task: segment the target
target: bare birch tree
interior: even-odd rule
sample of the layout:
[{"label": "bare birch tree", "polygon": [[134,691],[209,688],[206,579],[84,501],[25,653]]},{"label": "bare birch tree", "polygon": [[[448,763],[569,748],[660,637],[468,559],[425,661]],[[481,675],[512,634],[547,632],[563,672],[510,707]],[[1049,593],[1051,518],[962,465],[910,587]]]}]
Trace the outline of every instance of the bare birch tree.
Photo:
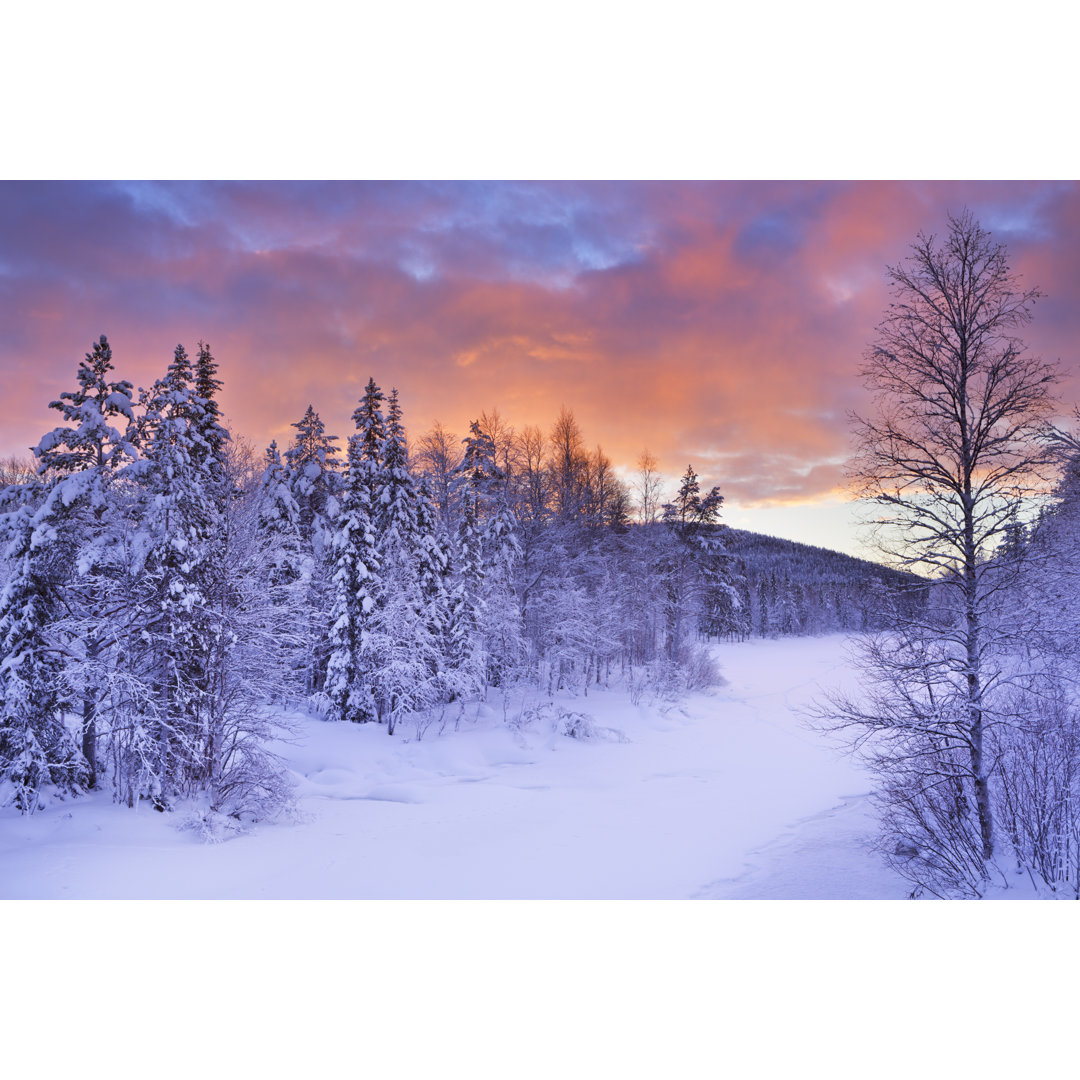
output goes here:
[{"label": "bare birch tree", "polygon": [[634,485],[637,498],[638,519],[644,524],[652,524],[659,520],[662,512],[661,492],[663,487],[663,478],[657,470],[657,459],[647,447],[642,449],[638,459],[638,473]]},{"label": "bare birch tree", "polygon": [[1052,407],[1056,368],[1028,355],[1015,332],[1029,322],[1039,290],[1021,288],[1004,251],[967,211],[950,219],[947,237],[919,234],[908,260],[887,270],[894,296],[867,354],[862,376],[875,397],[871,417],[855,417],[856,451],[851,472],[856,494],[875,509],[877,545],[895,564],[926,576],[924,603],[904,605],[887,643],[875,641],[862,651],[866,693],[831,702],[833,723],[851,731],[881,776],[885,826],[894,865],[918,885],[944,895],[980,895],[994,872],[995,836],[991,788],[995,703],[1009,674],[1004,631],[994,606],[1005,587],[1001,564],[990,557],[1035,493],[1044,490],[1050,459],[1043,436]]}]

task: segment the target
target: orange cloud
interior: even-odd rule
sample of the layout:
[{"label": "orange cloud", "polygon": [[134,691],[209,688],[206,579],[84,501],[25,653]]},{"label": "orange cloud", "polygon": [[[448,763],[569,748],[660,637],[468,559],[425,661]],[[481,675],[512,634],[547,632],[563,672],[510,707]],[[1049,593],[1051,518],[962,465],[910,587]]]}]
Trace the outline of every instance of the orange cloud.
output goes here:
[{"label": "orange cloud", "polygon": [[841,487],[849,411],[865,403],[856,372],[888,300],[884,268],[904,258],[917,231],[943,231],[946,213],[968,205],[1006,242],[1021,273],[1050,292],[1027,336],[1036,351],[1072,362],[1080,282],[1080,194],[1075,184],[655,184],[0,185],[0,361],[12,388],[4,402],[0,453],[20,452],[56,422],[46,403],[73,386],[77,363],[99,333],[109,334],[119,375],[146,386],[163,371],[177,342],[210,341],[225,381],[222,405],[236,429],[261,443],[287,441],[309,401],[340,436],[368,377],[399,389],[410,431],[418,435],[436,419],[461,433],[479,412],[497,407],[509,423],[547,428],[564,403],[574,410],[587,439],[629,470],[646,444],[673,478],[689,464],[738,503],[768,505],[832,499]]}]

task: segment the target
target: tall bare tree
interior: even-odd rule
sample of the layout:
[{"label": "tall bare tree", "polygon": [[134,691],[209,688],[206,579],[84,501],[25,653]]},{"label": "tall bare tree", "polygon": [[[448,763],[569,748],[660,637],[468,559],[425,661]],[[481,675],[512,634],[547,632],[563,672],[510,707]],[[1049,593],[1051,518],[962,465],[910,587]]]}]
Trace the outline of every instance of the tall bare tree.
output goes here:
[{"label": "tall bare tree", "polygon": [[990,558],[1033,494],[1044,488],[1050,460],[1043,436],[1052,407],[1056,368],[1027,354],[1015,331],[1027,324],[1040,291],[1021,287],[1005,252],[967,211],[950,219],[947,237],[919,234],[906,261],[887,270],[894,296],[867,354],[862,376],[875,397],[871,416],[854,418],[857,448],[851,473],[856,493],[875,508],[878,546],[899,566],[925,574],[928,603],[904,607],[888,637],[871,643],[864,653],[865,694],[831,702],[834,721],[853,730],[883,778],[885,822],[895,866],[922,886],[951,893],[980,894],[993,869],[995,834],[990,779],[994,764],[988,741],[999,718],[994,704],[1010,671],[1004,629],[996,618],[995,602],[1004,587],[1002,565]]},{"label": "tall bare tree", "polygon": [[647,447],[642,449],[638,459],[638,473],[634,485],[636,494],[639,519],[643,524],[650,524],[659,520],[662,512],[661,493],[663,486],[663,478],[657,470],[658,461]]},{"label": "tall bare tree", "polygon": [[575,519],[582,509],[584,483],[588,459],[581,430],[572,411],[564,405],[551,429],[549,470],[555,515],[564,522]]},{"label": "tall bare tree", "polygon": [[441,528],[445,534],[452,534],[457,527],[456,509],[454,502],[455,479],[460,468],[463,456],[460,440],[436,420],[432,429],[420,438],[413,458],[420,472],[429,482],[437,510]]}]

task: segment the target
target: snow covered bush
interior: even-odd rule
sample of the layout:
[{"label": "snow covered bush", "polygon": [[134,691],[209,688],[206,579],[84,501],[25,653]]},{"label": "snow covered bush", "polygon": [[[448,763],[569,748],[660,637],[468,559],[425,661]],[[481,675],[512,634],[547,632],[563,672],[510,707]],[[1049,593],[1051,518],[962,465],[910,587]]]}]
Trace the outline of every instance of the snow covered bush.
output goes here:
[{"label": "snow covered bush", "polygon": [[1039,892],[1080,900],[1080,706],[1067,694],[1067,683],[1049,674],[1013,690],[1010,696],[1010,721],[1000,732],[995,782],[1002,829],[1020,870],[1028,874]]},{"label": "snow covered bush", "polygon": [[596,734],[596,727],[592,716],[587,713],[560,708],[557,717],[557,730],[561,734],[574,739],[583,740],[595,738]]},{"label": "snow covered bush", "polygon": [[682,686],[688,691],[699,691],[722,685],[723,681],[719,667],[713,654],[706,645],[700,642],[695,642],[685,645],[679,654],[679,670]]}]

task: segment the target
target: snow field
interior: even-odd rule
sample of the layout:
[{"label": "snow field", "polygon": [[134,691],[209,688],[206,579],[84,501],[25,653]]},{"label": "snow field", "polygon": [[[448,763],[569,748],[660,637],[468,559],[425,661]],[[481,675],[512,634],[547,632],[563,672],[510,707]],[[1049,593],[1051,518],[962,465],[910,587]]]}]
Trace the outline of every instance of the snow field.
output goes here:
[{"label": "snow field", "polygon": [[[297,788],[296,820],[261,824],[222,843],[203,843],[194,831],[180,829],[186,811],[165,815],[117,806],[102,792],[24,819],[9,809],[0,813],[0,893],[4,898],[559,899],[777,898],[902,898],[908,889],[865,848],[874,826],[865,802],[870,781],[853,762],[804,725],[797,711],[824,688],[855,677],[844,657],[844,638],[833,636],[717,645],[726,685],[673,705],[645,699],[635,706],[623,691],[557,698],[555,708],[527,723],[507,724],[543,701],[535,692],[468,706],[461,718],[452,707],[418,739],[414,725],[403,724],[393,738],[381,727],[297,718],[297,738],[275,747],[287,760]],[[561,708],[591,715],[596,733],[589,739],[568,738],[552,718]]]}]

